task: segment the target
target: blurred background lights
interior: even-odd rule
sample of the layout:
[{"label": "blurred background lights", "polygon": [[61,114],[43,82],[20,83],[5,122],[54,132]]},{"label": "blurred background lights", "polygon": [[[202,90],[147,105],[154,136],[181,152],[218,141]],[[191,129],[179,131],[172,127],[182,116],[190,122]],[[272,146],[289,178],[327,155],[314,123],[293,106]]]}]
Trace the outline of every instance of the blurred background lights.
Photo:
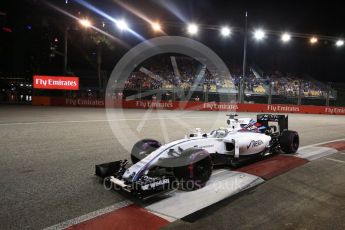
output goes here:
[{"label": "blurred background lights", "polygon": [[82,19],[79,21],[82,26],[87,28],[88,27],[92,26],[91,25],[91,22],[87,19]]},{"label": "blurred background lights", "polygon": [[187,28],[188,33],[192,35],[194,35],[198,33],[198,26],[196,24],[192,23],[193,24],[189,24]]},{"label": "blurred background lights", "polygon": [[128,30],[129,28],[127,22],[125,20],[121,19],[122,20],[118,20],[116,23],[117,27],[121,30]]},{"label": "blurred background lights", "polygon": [[344,40],[339,40],[337,41],[336,42],[336,46],[338,46],[339,47],[344,45]]},{"label": "blurred background lights", "polygon": [[291,40],[291,35],[287,33],[284,33],[281,38],[281,39],[283,42],[287,42]]},{"label": "blurred background lights", "polygon": [[254,38],[257,40],[263,40],[265,37],[265,32],[261,29],[259,29],[255,31],[254,34]]},{"label": "blurred background lights", "polygon": [[151,24],[153,30],[156,31],[160,31],[161,29],[161,25],[157,22],[155,22]]},{"label": "blurred background lights", "polygon": [[223,27],[221,30],[221,35],[225,37],[227,37],[231,34],[231,30],[227,27]]},{"label": "blurred background lights", "polygon": [[310,43],[313,44],[317,43],[318,41],[319,40],[315,37],[311,37],[310,39]]}]

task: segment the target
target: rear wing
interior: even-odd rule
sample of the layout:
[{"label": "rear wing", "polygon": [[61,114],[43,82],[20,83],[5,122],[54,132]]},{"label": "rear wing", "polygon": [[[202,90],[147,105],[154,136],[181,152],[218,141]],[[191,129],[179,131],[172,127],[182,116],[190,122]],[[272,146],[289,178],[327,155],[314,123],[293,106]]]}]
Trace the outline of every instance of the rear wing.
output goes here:
[{"label": "rear wing", "polygon": [[288,130],[288,116],[286,115],[265,114],[258,114],[257,117],[257,122],[258,122],[263,125],[267,127],[269,127],[269,122],[278,122],[279,132],[285,131],[283,130]]}]

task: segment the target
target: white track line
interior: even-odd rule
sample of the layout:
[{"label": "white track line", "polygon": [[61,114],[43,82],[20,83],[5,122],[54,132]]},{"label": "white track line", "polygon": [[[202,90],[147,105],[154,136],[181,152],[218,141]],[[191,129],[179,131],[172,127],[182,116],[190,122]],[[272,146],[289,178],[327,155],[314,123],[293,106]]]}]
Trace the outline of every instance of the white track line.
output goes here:
[{"label": "white track line", "polygon": [[325,158],[325,159],[336,162],[345,164],[345,161],[332,158]]},{"label": "white track line", "polygon": [[331,140],[327,141],[314,144],[303,146],[298,149],[301,150],[306,148],[313,147],[314,147],[316,146],[325,144],[333,142],[341,141],[345,141],[345,138],[340,138],[342,139]]},{"label": "white track line", "polygon": [[50,227],[45,228],[42,230],[57,230],[64,229],[79,223],[89,220],[101,215],[114,211],[127,206],[133,204],[132,202],[128,200],[123,200],[125,201],[122,201],[113,205],[89,213],[76,218],[59,223]]},{"label": "white track line", "polygon": [[[110,122],[129,121],[140,121],[143,119],[141,118],[129,118],[127,119],[118,119],[106,120],[108,119],[100,120],[81,120],[61,121],[45,121],[39,122],[41,121],[35,122],[22,122],[4,123],[0,123],[0,126],[19,125],[26,125],[45,124],[54,124],[73,123],[81,123],[100,122]],[[168,117],[159,117],[157,118],[148,118],[145,120],[172,120],[176,118]],[[190,119],[205,118],[207,117],[180,117],[184,119]]]}]

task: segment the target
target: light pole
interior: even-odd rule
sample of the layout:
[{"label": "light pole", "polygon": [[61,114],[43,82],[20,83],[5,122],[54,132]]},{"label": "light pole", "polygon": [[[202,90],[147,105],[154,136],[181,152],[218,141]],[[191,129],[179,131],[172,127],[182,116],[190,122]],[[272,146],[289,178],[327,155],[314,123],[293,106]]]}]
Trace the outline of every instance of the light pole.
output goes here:
[{"label": "light pole", "polygon": [[[64,74],[67,74],[68,56],[68,31],[71,29],[67,26],[65,29],[64,38],[64,63],[63,70]],[[79,22],[84,28],[88,28],[93,25],[91,23],[88,19],[80,19]]]},{"label": "light pole", "polygon": [[101,48],[101,43],[98,43],[97,46],[97,74],[98,80],[99,90],[103,89],[102,85],[101,70],[102,57],[101,53],[102,47]]},{"label": "light pole", "polygon": [[246,62],[247,44],[247,19],[248,15],[246,10],[245,17],[245,22],[244,39],[243,57],[243,71],[242,78],[240,80],[240,87],[239,91],[240,103],[244,103],[244,95],[245,91],[244,86],[244,81],[246,74]]},{"label": "light pole", "polygon": [[64,39],[64,61],[63,72],[66,76],[67,72],[67,68],[68,54],[68,33],[69,27],[67,27],[65,28]]}]

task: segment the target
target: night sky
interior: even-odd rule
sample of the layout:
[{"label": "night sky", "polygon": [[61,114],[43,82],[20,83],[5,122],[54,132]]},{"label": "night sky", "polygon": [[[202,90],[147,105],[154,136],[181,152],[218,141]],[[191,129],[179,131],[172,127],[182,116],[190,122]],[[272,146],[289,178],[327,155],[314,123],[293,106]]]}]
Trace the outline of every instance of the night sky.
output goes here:
[{"label": "night sky", "polygon": [[[238,66],[242,65],[243,37],[242,32],[233,32],[230,38],[225,39],[220,36],[218,31],[207,29],[205,27],[226,25],[240,29],[244,27],[244,13],[248,10],[248,28],[249,32],[259,27],[264,29],[284,32],[284,31],[317,35],[331,36],[335,38],[343,38],[345,34],[345,15],[339,3],[327,1],[323,3],[310,2],[274,1],[217,1],[195,0],[191,1],[175,0],[152,1],[142,0],[127,0],[121,2],[134,8],[153,20],[161,21],[164,31],[169,35],[189,36],[185,33],[185,24],[192,21],[197,23],[201,26],[200,33],[195,39],[210,47],[227,63]],[[66,26],[73,28],[79,27],[76,21],[44,4],[44,1],[5,1],[0,2],[0,25],[2,29],[0,33],[0,72],[17,72],[57,74],[62,70],[62,57],[49,58],[51,44],[56,45],[58,51],[63,52],[63,34]],[[282,44],[278,35],[269,35],[264,41],[258,42],[253,40],[249,33],[248,46],[248,63],[259,67],[266,72],[279,70],[285,73],[308,74],[322,81],[344,81],[345,69],[345,47],[341,48],[335,47],[334,42],[320,40],[317,45],[311,45],[307,39],[299,38],[293,38],[289,44]],[[69,64],[72,69],[95,70],[95,45],[89,41],[87,32],[79,29],[70,31],[69,54]],[[140,39],[128,33],[121,33],[106,19],[74,1],[70,0],[65,5],[65,0],[48,1],[73,15],[91,18],[96,26],[102,28],[101,21],[106,23],[104,30],[132,46],[140,43]],[[100,1],[87,1],[99,10],[115,18],[126,18],[132,29],[145,38],[150,38],[155,36],[146,22],[122,7],[115,1],[106,0]],[[103,48],[103,69],[110,72],[118,60],[128,49],[114,42],[112,49]],[[52,42],[56,37],[58,42]]]}]

